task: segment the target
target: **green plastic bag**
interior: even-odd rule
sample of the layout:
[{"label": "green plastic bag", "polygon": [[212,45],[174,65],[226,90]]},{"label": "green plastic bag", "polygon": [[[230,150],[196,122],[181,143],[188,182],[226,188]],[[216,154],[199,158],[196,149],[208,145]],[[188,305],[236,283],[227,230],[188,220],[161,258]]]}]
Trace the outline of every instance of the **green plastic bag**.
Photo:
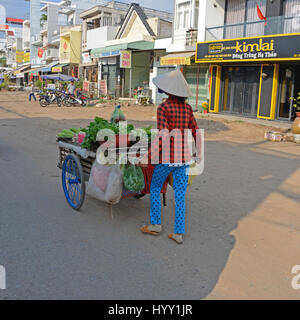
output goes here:
[{"label": "green plastic bag", "polygon": [[138,192],[142,191],[145,187],[144,175],[140,167],[137,167],[133,165],[129,165],[128,167],[124,166],[122,170],[123,176],[123,182],[126,189],[133,192]]},{"label": "green plastic bag", "polygon": [[125,115],[124,114],[121,109],[121,106],[119,105],[117,106],[116,106],[114,111],[111,115],[111,117],[110,121],[113,122],[117,123],[121,121],[126,121]]}]

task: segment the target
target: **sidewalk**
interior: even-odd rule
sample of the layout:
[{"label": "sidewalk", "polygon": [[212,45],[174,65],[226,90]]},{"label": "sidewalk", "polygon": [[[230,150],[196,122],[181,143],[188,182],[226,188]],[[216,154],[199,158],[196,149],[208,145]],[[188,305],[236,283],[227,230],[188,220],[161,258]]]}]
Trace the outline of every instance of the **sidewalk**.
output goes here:
[{"label": "sidewalk", "polygon": [[258,119],[257,119],[239,116],[222,114],[218,113],[210,113],[206,114],[200,113],[195,113],[195,117],[198,118],[207,119],[209,118],[219,120],[224,120],[236,122],[244,122],[249,123],[266,126],[268,127],[272,127],[284,130],[287,130],[291,128],[292,122],[275,120],[277,121],[270,120]]}]

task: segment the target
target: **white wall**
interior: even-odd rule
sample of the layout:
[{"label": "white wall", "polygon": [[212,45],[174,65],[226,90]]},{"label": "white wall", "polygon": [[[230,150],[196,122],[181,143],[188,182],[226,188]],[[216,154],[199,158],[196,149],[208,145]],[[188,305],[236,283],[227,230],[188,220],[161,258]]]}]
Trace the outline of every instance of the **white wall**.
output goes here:
[{"label": "white wall", "polygon": [[87,32],[87,49],[90,49],[101,48],[105,46],[105,42],[114,39],[117,33],[118,29],[118,27],[107,26],[89,30]]},{"label": "white wall", "polygon": [[225,0],[200,0],[199,14],[198,37],[198,42],[206,41],[205,40],[206,27],[211,27],[220,26],[224,25],[225,13]]}]

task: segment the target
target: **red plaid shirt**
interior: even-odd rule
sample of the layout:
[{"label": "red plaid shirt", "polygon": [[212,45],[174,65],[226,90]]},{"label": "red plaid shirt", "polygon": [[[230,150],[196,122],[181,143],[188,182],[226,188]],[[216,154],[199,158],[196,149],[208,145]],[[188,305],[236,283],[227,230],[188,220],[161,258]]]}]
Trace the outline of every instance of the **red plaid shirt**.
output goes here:
[{"label": "red plaid shirt", "polygon": [[[149,151],[148,158],[149,163],[157,164],[158,163],[185,163],[190,161],[192,157],[192,152],[188,145],[188,137],[187,132],[191,131],[193,137],[196,143],[198,140],[197,147],[197,152],[199,156],[201,151],[200,144],[201,139],[199,129],[196,121],[194,117],[192,107],[173,96],[171,96],[157,108],[157,128],[159,131],[159,135],[152,141],[151,148]],[[167,144],[171,147],[166,147]],[[191,130],[184,130],[189,129]]]}]

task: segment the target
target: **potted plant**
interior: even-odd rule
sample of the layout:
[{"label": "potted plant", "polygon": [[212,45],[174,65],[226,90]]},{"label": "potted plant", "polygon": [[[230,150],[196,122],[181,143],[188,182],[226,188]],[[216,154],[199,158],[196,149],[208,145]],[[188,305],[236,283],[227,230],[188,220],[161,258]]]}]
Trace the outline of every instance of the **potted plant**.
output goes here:
[{"label": "potted plant", "polygon": [[289,98],[293,101],[293,106],[295,113],[296,117],[293,123],[292,128],[292,132],[295,134],[300,134],[300,92],[298,92],[298,94],[296,98],[294,97]]},{"label": "potted plant", "polygon": [[202,105],[203,112],[206,114],[208,113],[208,103],[207,102],[203,102]]},{"label": "potted plant", "polygon": [[297,117],[300,117],[300,92],[298,92],[298,96],[296,98],[292,97],[291,96],[291,100],[293,101],[293,107],[295,111],[295,113]]}]

